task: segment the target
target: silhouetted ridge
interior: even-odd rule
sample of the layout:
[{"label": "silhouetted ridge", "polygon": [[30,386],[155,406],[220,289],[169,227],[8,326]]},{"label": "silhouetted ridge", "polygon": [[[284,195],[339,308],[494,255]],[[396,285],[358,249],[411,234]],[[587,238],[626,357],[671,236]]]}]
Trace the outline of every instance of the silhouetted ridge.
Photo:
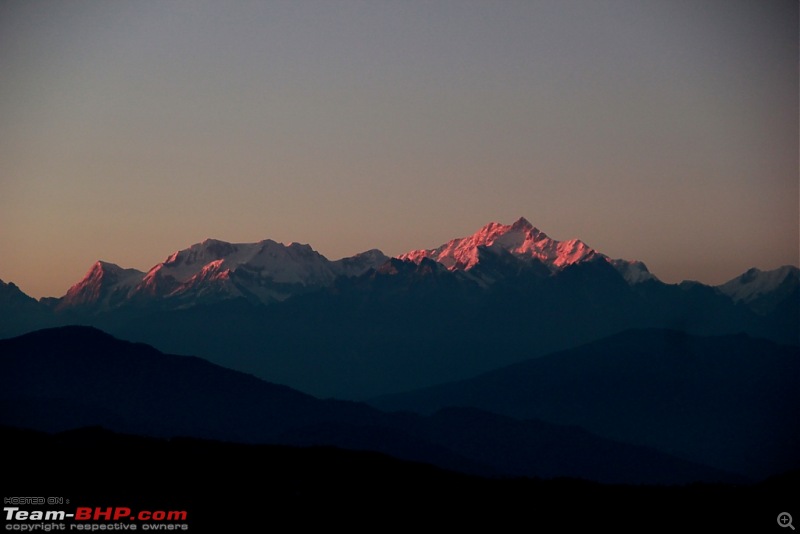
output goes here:
[{"label": "silhouetted ridge", "polygon": [[[414,530],[422,524],[493,531],[512,531],[521,525],[543,531],[590,530],[608,526],[616,532],[638,532],[642,525],[657,525],[656,530],[681,531],[689,524],[703,531],[735,531],[760,532],[775,524],[776,510],[792,509],[799,472],[753,485],[695,485],[670,487],[604,485],[571,479],[490,479],[449,472],[426,465],[402,461],[379,454],[326,447],[303,448],[269,445],[246,445],[188,438],[165,440],[126,435],[93,428],[52,435],[0,426],[0,438],[8,455],[27,468],[8,470],[3,483],[21,495],[67,495],[82,506],[110,506],[110,496],[137,509],[152,509],[157,504],[188,512],[185,521],[191,532],[249,532],[264,519],[327,529],[333,522],[358,531],[374,531],[381,521],[391,521],[394,526]],[[125,476],[109,476],[109,466],[101,457],[124,459]],[[255,488],[241,485],[243,477],[257,481]],[[80,466],[80,476],[76,476],[75,465]]]},{"label": "silhouetted ridge", "polygon": [[522,419],[530,418],[585,428],[591,432],[622,441],[647,445],[688,459],[760,478],[800,467],[800,426],[797,422],[800,413],[800,349],[740,335],[711,337],[700,337],[673,330],[648,329],[628,331],[572,349],[525,361],[469,379],[375,400],[373,404],[385,409],[408,409],[429,413],[446,406],[470,406]]},{"label": "silhouetted ridge", "polygon": [[[320,399],[191,357],[165,354],[145,345],[121,341],[90,327],[66,327],[36,332],[9,340],[0,340],[0,424],[59,432],[92,425],[120,432],[156,437],[188,436],[238,442],[302,445],[326,445],[358,450],[370,450],[463,472],[499,476],[565,476],[620,483],[683,483],[699,480],[737,480],[729,474],[668,456],[649,447],[633,446],[601,438],[579,429],[562,427],[539,421],[519,421],[475,410],[450,410],[430,418],[409,414],[388,414],[358,403]],[[505,453],[496,457],[499,443]]]}]

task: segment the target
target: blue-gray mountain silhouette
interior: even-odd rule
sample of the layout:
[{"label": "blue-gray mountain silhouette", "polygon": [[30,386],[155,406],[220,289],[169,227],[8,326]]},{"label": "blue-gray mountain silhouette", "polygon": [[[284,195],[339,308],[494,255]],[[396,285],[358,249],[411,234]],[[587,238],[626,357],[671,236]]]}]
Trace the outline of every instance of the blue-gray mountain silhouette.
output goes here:
[{"label": "blue-gray mountain silhouette", "polygon": [[560,424],[577,425],[606,437],[651,446],[688,459],[757,477],[800,467],[800,349],[744,336],[699,337],[672,330],[645,330],[625,332],[578,347],[509,366],[463,381],[376,399],[372,404],[385,409],[407,409],[427,414],[446,406],[469,406],[518,418],[534,418]]},{"label": "blue-gray mountain silhouette", "polygon": [[554,425],[534,420],[519,420],[474,409],[452,408],[427,417],[406,413],[385,413],[360,403],[318,399],[283,386],[274,385],[236,371],[225,369],[198,358],[163,354],[146,345],[124,342],[89,327],[68,327],[34,332],[14,339],[0,341],[0,424],[53,432],[98,425],[116,431],[147,436],[188,436],[238,442],[301,445],[329,445],[358,450],[371,450],[450,469],[477,474],[552,477],[565,476],[609,482],[646,483],[684,483],[697,480],[736,480],[733,476],[644,447],[601,438],[579,428]]}]

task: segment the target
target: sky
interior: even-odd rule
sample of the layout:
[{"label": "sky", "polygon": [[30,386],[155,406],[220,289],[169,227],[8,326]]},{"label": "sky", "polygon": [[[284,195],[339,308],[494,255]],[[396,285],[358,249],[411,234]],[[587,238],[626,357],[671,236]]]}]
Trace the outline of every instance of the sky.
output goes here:
[{"label": "sky", "polygon": [[510,224],[522,215],[555,240],[578,238],[610,257],[644,261],[656,276],[672,284],[688,278],[717,285],[753,267],[768,269],[800,262],[798,159],[798,3],[794,0],[372,0],[368,1],[132,0],[3,0],[0,9],[0,277],[34,297],[62,296],[98,259],[145,271],[174,252],[211,237],[232,242],[278,241],[307,243],[331,260],[377,247],[392,256],[471,234],[490,221]]}]

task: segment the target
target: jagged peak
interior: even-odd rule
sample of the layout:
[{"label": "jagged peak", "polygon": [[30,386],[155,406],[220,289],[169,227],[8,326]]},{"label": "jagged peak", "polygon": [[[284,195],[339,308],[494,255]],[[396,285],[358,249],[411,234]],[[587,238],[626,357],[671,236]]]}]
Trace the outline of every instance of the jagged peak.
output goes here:
[{"label": "jagged peak", "polygon": [[125,269],[114,263],[108,262],[101,260],[96,260],[90,267],[86,273],[84,279],[94,276],[101,275],[104,273],[115,273],[124,271]]},{"label": "jagged peak", "polygon": [[484,226],[477,232],[467,237],[457,239],[452,241],[471,241],[477,244],[490,245],[496,241],[500,241],[506,243],[511,241],[530,239],[538,241],[551,239],[546,234],[534,226],[525,217],[521,217],[509,226],[498,222],[492,222]]},{"label": "jagged peak", "polygon": [[125,291],[140,281],[144,273],[136,269],[125,269],[114,263],[98,260],[90,268],[82,279],[68,289],[58,306],[59,310],[71,306],[95,303],[108,297],[111,292],[118,291]]},{"label": "jagged peak", "polygon": [[480,261],[478,247],[485,246],[498,251],[502,249],[520,258],[537,259],[555,268],[560,268],[571,263],[584,260],[596,252],[580,240],[571,240],[563,243],[552,239],[535,227],[523,216],[510,225],[493,222],[486,225],[473,235],[455,239],[435,249],[412,251],[399,257],[417,262],[424,258],[429,258],[444,264],[449,270],[469,270]]},{"label": "jagged peak", "polygon": [[[26,296],[22,291],[13,281],[5,282],[0,278],[0,288],[4,288],[10,291],[17,292]],[[33,297],[27,297],[32,298]]]},{"label": "jagged peak", "polygon": [[193,244],[187,249],[178,250],[167,257],[165,261],[159,264],[173,269],[181,266],[204,265],[209,262],[229,256],[237,251],[237,246],[228,242],[216,239],[208,238],[201,242]]},{"label": "jagged peak", "polygon": [[526,218],[521,217],[515,221],[511,226],[512,229],[521,229],[530,230],[535,228]]},{"label": "jagged peak", "polygon": [[83,285],[90,281],[94,280],[96,281],[105,278],[106,276],[133,275],[135,274],[142,275],[145,273],[136,269],[128,268],[124,268],[114,263],[108,262],[101,260],[96,260],[86,273],[81,281],[74,285],[73,288]]},{"label": "jagged peak", "polygon": [[127,291],[124,298],[167,297],[178,288],[194,291],[202,283],[213,278],[227,277],[238,287],[245,287],[259,298],[275,300],[278,291],[286,292],[291,285],[314,287],[330,283],[338,276],[360,276],[372,268],[378,272],[404,270],[422,267],[431,270],[467,271],[493,255],[513,257],[525,262],[537,262],[552,273],[573,264],[601,257],[625,273],[629,281],[652,278],[643,264],[608,259],[579,239],[560,241],[550,238],[524,217],[520,217],[510,225],[492,221],[471,235],[454,239],[434,249],[411,251],[387,262],[388,257],[378,249],[371,249],[353,256],[331,261],[307,244],[297,242],[281,243],[268,239],[255,243],[232,243],[211,237],[173,253],[164,261],[153,266],[146,274],[134,269],[125,269],[113,263],[97,260],[81,283],[70,289],[73,294],[81,293],[81,300],[90,300],[114,294],[114,298]]},{"label": "jagged peak", "polygon": [[119,265],[101,260],[98,260],[94,263],[93,268],[112,269],[122,269]]},{"label": "jagged peak", "polygon": [[500,223],[492,221],[486,224],[474,235],[479,234],[486,234],[509,228],[510,226]]}]

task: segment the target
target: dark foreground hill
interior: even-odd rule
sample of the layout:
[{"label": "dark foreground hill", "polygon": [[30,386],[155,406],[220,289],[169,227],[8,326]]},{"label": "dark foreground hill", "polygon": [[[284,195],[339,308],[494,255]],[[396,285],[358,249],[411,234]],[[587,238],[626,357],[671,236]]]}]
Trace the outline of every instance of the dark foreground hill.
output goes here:
[{"label": "dark foreground hill", "polygon": [[[19,506],[21,510],[60,509],[71,513],[77,507],[127,507],[133,510],[185,510],[185,519],[160,523],[187,527],[190,532],[239,532],[342,528],[352,532],[385,531],[391,528],[465,528],[502,532],[523,528],[535,532],[574,532],[605,527],[616,532],[677,532],[688,530],[710,532],[780,532],[776,519],[779,513],[794,509],[800,472],[749,485],[696,484],[672,487],[605,485],[569,479],[492,479],[455,473],[378,454],[325,447],[302,448],[281,446],[236,444],[190,438],[159,439],[130,436],[92,428],[54,434],[0,427],[4,453],[15,460],[4,472],[3,486],[9,496],[58,496],[69,501],[57,506]],[[130,528],[132,521],[88,521],[83,526],[102,523]]]},{"label": "dark foreground hill", "polygon": [[599,437],[582,429],[531,420],[520,420],[468,408],[450,408],[428,416],[400,413],[388,414],[361,403],[318,399],[196,358],[163,354],[146,345],[124,342],[89,327],[68,327],[40,331],[0,342],[0,424],[52,432],[95,426],[136,435],[168,438],[182,436],[253,444],[322,445],[377,452],[467,473],[497,476],[569,477],[613,483],[682,484],[697,481],[731,481],[742,480],[719,470],[670,456],[652,448]]}]

